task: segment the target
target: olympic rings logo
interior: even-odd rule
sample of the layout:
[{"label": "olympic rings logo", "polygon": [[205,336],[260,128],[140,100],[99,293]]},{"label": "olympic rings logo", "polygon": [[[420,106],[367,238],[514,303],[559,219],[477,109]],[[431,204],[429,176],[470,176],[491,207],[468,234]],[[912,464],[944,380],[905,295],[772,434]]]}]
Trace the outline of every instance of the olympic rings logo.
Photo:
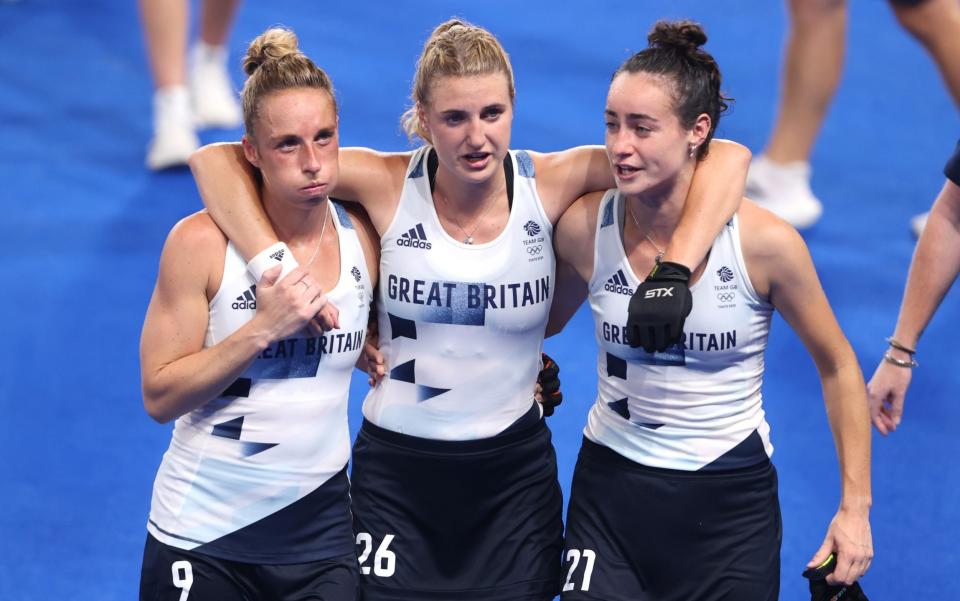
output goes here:
[{"label": "olympic rings logo", "polygon": [[735,296],[735,294],[731,292],[717,294],[717,299],[721,302],[727,303],[733,300]]},{"label": "olympic rings logo", "polygon": [[541,253],[543,248],[542,245],[538,245],[534,246],[530,246],[526,247],[526,250],[528,254],[532,255],[536,255]]}]

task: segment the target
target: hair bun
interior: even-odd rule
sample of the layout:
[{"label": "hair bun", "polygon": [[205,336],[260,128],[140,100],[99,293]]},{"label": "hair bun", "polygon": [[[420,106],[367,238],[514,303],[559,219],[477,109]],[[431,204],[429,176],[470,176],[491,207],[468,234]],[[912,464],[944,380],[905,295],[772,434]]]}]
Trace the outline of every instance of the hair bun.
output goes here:
[{"label": "hair bun", "polygon": [[692,54],[707,42],[707,37],[701,26],[697,23],[687,20],[679,21],[659,21],[655,24],[648,37],[648,42],[651,47],[657,47],[665,49],[674,49],[688,55]]},{"label": "hair bun", "polygon": [[464,29],[468,29],[473,26],[467,22],[457,17],[453,17],[439,25],[434,29],[430,37],[432,39],[437,37],[455,28],[459,27]]},{"label": "hair bun", "polygon": [[269,29],[254,40],[250,45],[243,61],[243,70],[248,76],[253,74],[259,67],[268,61],[281,59],[292,54],[299,55],[298,39],[294,31],[277,27]]}]

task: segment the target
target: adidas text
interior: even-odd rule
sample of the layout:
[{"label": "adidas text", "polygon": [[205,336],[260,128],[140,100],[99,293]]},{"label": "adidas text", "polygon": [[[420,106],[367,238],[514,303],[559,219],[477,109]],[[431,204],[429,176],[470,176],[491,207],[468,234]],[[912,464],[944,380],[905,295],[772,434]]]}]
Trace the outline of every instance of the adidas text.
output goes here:
[{"label": "adidas text", "polygon": [[617,293],[627,295],[633,295],[635,290],[618,284],[614,284],[607,282],[604,287],[605,291]]},{"label": "adidas text", "polygon": [[236,302],[232,303],[231,308],[235,310],[246,310],[244,309],[256,310],[256,301],[249,301],[245,300],[241,302]]},{"label": "adidas text", "polygon": [[397,239],[397,245],[403,247],[410,247],[430,250],[432,247],[432,243],[421,240],[416,240],[409,238],[404,238],[402,237]]}]

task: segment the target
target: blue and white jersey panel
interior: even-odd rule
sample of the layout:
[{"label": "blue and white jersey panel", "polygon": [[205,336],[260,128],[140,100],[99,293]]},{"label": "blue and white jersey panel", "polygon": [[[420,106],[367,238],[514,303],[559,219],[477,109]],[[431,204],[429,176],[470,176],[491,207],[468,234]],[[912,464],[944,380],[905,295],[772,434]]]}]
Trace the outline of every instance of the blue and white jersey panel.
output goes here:
[{"label": "blue and white jersey panel", "polygon": [[638,463],[653,467],[682,470],[729,469],[758,463],[773,454],[761,400],[763,359],[773,307],[756,294],[748,276],[741,251],[737,216],[728,223],[713,244],[702,276],[690,287],[694,306],[685,323],[683,341],[661,353],[630,347],[625,327],[630,298],[642,279],[635,275],[625,255],[622,239],[624,204],[616,190],[609,190],[600,203],[596,238],[594,271],[589,286],[589,301],[593,312],[598,346],[598,398],[589,415],[584,436]]},{"label": "blue and white jersey panel", "polygon": [[[172,438],[155,480],[148,530],[160,542],[182,549],[218,548],[218,556],[230,555],[225,546],[235,550],[237,560],[270,558],[311,561],[328,552],[330,523],[321,523],[339,501],[325,497],[323,485],[337,475],[328,495],[346,496],[345,479],[341,474],[349,458],[350,444],[347,419],[347,400],[351,374],[362,349],[373,290],[360,243],[348,215],[339,204],[331,203],[339,236],[340,258],[339,281],[327,296],[338,308],[341,328],[317,337],[304,330],[289,338],[279,340],[263,351],[224,394],[176,420]],[[256,284],[232,242],[227,246],[222,285],[210,303],[205,347],[214,346],[250,320],[256,313]],[[237,540],[255,523],[268,518],[280,522],[285,509],[314,517],[294,532],[268,532],[266,541],[260,528],[254,541]],[[349,531],[349,510],[344,502],[346,527]]]},{"label": "blue and white jersey panel", "polygon": [[450,236],[443,228],[435,211],[428,172],[429,146],[413,154],[395,218],[381,239],[381,271],[378,309],[380,347],[389,368],[388,377],[369,393],[362,408],[365,418],[379,427],[417,437],[444,440],[469,440],[494,436],[525,414],[533,401],[533,389],[540,365],[540,353],[553,292],[555,259],[552,248],[552,228],[538,196],[532,159],[525,151],[510,151],[513,171],[513,201],[510,216],[502,234],[488,243],[468,245]]}]

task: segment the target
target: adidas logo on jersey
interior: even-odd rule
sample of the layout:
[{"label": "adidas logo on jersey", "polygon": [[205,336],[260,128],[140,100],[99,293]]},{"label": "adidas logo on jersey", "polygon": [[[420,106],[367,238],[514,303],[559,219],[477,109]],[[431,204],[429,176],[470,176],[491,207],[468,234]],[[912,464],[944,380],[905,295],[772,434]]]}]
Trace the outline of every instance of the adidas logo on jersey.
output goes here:
[{"label": "adidas logo on jersey", "polygon": [[417,225],[401,235],[397,240],[397,245],[403,247],[408,247],[424,249],[428,250],[432,248],[432,244],[428,241],[422,223],[418,223]]},{"label": "adidas logo on jersey", "polygon": [[284,249],[280,249],[270,255],[269,254],[270,258],[274,259],[277,261],[282,261],[282,260],[284,256]]},{"label": "adidas logo on jersey", "polygon": [[620,269],[608,279],[604,287],[606,291],[632,296],[634,294],[634,290],[630,288],[623,271]]},{"label": "adidas logo on jersey", "polygon": [[356,266],[352,266],[351,273],[356,281],[359,282],[361,278],[361,274],[359,270]]},{"label": "adidas logo on jersey", "polygon": [[[256,310],[256,299],[255,295],[256,289],[256,285],[253,285],[242,294],[236,298],[236,300],[232,303],[231,308],[235,310]],[[282,255],[282,250],[279,251]]]}]

